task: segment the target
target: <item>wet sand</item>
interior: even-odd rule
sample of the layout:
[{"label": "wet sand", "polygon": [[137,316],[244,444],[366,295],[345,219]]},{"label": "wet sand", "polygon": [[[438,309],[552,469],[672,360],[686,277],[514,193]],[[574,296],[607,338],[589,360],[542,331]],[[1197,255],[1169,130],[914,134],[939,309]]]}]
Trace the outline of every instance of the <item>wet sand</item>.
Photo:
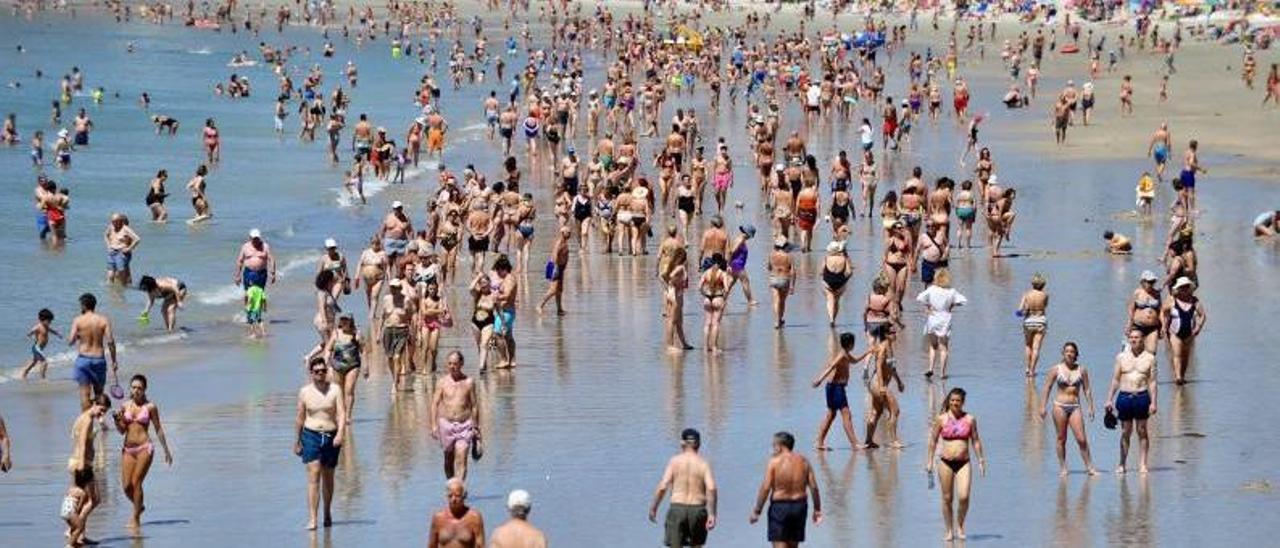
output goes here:
[{"label": "wet sand", "polygon": [[[902,436],[910,445],[903,451],[850,452],[837,428],[827,440],[838,450],[815,459],[827,515],[824,525],[809,530],[813,546],[921,545],[941,538],[936,496],[924,478],[926,422],[950,385],[970,391],[969,410],[979,417],[991,469],[976,482],[968,539],[995,544],[1217,544],[1225,531],[1244,542],[1265,543],[1278,530],[1256,516],[1280,508],[1280,499],[1261,482],[1279,482],[1269,456],[1280,450],[1280,440],[1252,419],[1280,385],[1266,366],[1280,347],[1261,318],[1275,297],[1276,244],[1253,242],[1245,230],[1261,199],[1275,199],[1274,182],[1218,169],[1232,143],[1194,121],[1209,115],[1185,103],[1177,78],[1172,99],[1188,118],[1174,118],[1175,153],[1181,151],[1179,124],[1193,124],[1211,172],[1203,185],[1198,233],[1203,299],[1211,315],[1186,387],[1161,384],[1160,411],[1153,423],[1153,473],[1086,478],[1071,445],[1072,476],[1058,480],[1051,428],[1030,419],[1031,392],[1021,375],[1021,332],[1012,312],[1033,271],[1049,276],[1050,330],[1040,368],[1050,365],[1064,339],[1078,341],[1101,398],[1124,321],[1123,303],[1141,270],[1156,267],[1165,224],[1129,221],[1133,180],[1150,163],[1141,157],[1149,124],[1135,124],[1134,154],[1096,155],[1113,131],[1106,95],[1099,98],[1105,132],[1073,130],[1070,151],[1053,153],[1048,124],[1030,134],[998,104],[1000,79],[977,80],[976,109],[994,112],[982,135],[995,152],[1001,179],[1018,187],[1020,220],[1008,258],[991,262],[983,249],[952,252],[956,285],[971,301],[956,317],[951,382],[924,384],[923,314],[910,307],[897,358],[904,377]],[[487,456],[472,468],[471,499],[492,527],[503,520],[502,499],[511,488],[528,489],[534,496],[533,520],[556,545],[648,546],[658,542],[662,529],[644,520],[646,505],[681,427],[698,426],[721,487],[721,522],[710,538],[714,545],[739,546],[763,543],[764,527],[746,521],[774,430],[791,429],[806,455],[824,408],[820,391],[808,387],[832,344],[819,287],[820,252],[798,258],[800,279],[783,332],[774,331],[768,301],[749,311],[735,292],[725,323],[725,355],[711,360],[700,349],[675,357],[660,349],[659,289],[652,278],[655,258],[579,257],[575,251],[568,270],[567,318],[536,317],[532,307],[546,286],[536,275],[523,280],[519,320],[520,370],[488,375],[480,384],[487,417]],[[413,394],[391,401],[384,368],[375,366],[372,383],[361,383],[354,434],[339,466],[334,529],[311,536],[304,532],[305,473],[291,451],[294,393],[304,380],[299,356],[314,342],[304,275],[274,292],[281,309],[267,344],[244,343],[237,325],[204,330],[187,343],[130,352],[121,373],[146,372],[151,378],[150,396],[162,407],[176,466],[153,465],[142,541],[124,540],[128,505],[118,487],[118,436],[106,441],[105,506],[93,516],[89,535],[120,545],[298,544],[344,545],[421,543],[429,514],[443,504],[439,449],[425,430],[428,380]],[[15,441],[15,471],[0,477],[0,540],[43,546],[58,543],[61,527],[55,513],[66,483],[67,430],[76,407],[69,381],[0,385],[5,417]],[[928,176],[957,173],[961,130],[946,118],[936,129],[922,123],[882,189],[920,163]],[[859,221],[850,250],[856,269],[837,330],[862,331],[857,317],[881,249],[878,227]],[[700,107],[704,136],[726,135],[735,154],[745,158],[742,105],[712,121]],[[856,141],[856,127],[823,127],[810,140],[820,161]],[[751,219],[763,228],[754,178],[741,175],[731,198],[747,205],[728,222]],[[1134,237],[1139,252],[1123,259],[1101,255],[1099,233],[1110,226]],[[1115,465],[1117,436],[1089,422],[1095,460],[1104,471]],[[765,238],[758,238],[749,265],[756,292],[763,292]],[[534,261],[546,253],[550,205],[544,191]],[[443,349],[460,348],[474,362],[469,333],[460,326],[444,337]],[[698,347],[702,315],[690,295],[685,326]],[[421,196],[412,189],[391,191],[371,202],[373,219],[390,200]],[[464,160],[491,174],[499,159],[488,149]],[[1051,64],[1045,67],[1044,84],[1071,76]],[[1276,165],[1275,150],[1251,152],[1261,165]],[[470,311],[464,293],[454,287],[452,309]],[[295,237],[310,242],[325,232],[313,226]],[[1157,211],[1167,208],[1172,192],[1162,186]],[[861,410],[864,391],[851,387],[850,401]],[[1226,50],[1204,49],[1206,58],[1231,56]],[[1168,380],[1167,352],[1161,351],[1161,376]],[[901,75],[895,72],[889,87],[900,90]],[[353,244],[366,232],[340,235]],[[998,51],[988,50],[988,63],[998,65]],[[685,95],[671,106],[695,103]]]}]

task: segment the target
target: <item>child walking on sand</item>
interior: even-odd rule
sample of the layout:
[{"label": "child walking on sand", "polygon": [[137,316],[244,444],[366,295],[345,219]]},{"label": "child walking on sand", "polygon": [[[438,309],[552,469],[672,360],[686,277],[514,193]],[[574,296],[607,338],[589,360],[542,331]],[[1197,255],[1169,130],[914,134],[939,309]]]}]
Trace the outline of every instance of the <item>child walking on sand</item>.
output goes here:
[{"label": "child walking on sand", "polygon": [[51,325],[55,315],[49,309],[42,309],[37,313],[38,320],[26,335],[33,340],[31,348],[32,357],[20,376],[25,380],[32,369],[39,365],[40,379],[45,379],[47,370],[47,358],[44,352],[51,334],[63,338]]},{"label": "child walking on sand", "polygon": [[849,379],[850,365],[864,361],[870,354],[870,350],[856,357],[852,354],[856,340],[854,333],[845,332],[840,335],[840,350],[831,359],[820,375],[813,380],[812,385],[815,389],[829,378],[825,390],[827,413],[820,424],[815,446],[816,450],[831,450],[825,444],[825,439],[837,413],[840,413],[843,427],[851,447],[855,449],[860,448],[854,428],[846,390]]},{"label": "child walking on sand", "polygon": [[251,338],[266,338],[264,315],[267,309],[267,296],[265,290],[261,286],[255,285],[251,285],[246,291],[244,298],[246,321],[248,328],[248,336]]}]

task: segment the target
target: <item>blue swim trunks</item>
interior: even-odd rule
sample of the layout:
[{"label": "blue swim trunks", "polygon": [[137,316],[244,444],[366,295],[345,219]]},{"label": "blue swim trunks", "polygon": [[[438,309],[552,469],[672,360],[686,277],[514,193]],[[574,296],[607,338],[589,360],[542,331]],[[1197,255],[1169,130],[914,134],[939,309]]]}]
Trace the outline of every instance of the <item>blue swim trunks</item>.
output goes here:
[{"label": "blue swim trunks", "polygon": [[109,250],[107,258],[108,269],[115,272],[122,272],[128,270],[131,262],[131,253],[120,250]]},{"label": "blue swim trunks", "polygon": [[74,363],[73,377],[79,386],[90,385],[96,388],[99,392],[105,384],[107,365],[107,360],[103,357],[91,357],[82,355],[78,355]]},{"label": "blue swim trunks", "polygon": [[1154,159],[1157,164],[1162,164],[1166,163],[1168,156],[1168,152],[1167,148],[1163,145],[1158,145],[1154,147],[1153,156]]},{"label": "blue swim trunks", "polygon": [[515,315],[514,309],[507,309],[496,311],[494,319],[494,334],[505,335],[512,329],[514,323]]},{"label": "blue swim trunks", "polygon": [[242,272],[242,279],[243,287],[247,289],[252,286],[262,287],[265,288],[268,280],[268,274],[266,269],[256,270],[252,270],[245,268]]},{"label": "blue swim trunks", "polygon": [[1185,169],[1181,171],[1180,178],[1183,187],[1187,189],[1194,189],[1196,184],[1195,171],[1192,170]]},{"label": "blue swim trunks", "polygon": [[402,239],[384,238],[383,242],[383,246],[387,255],[390,256],[399,256],[405,254],[409,243],[408,239]]},{"label": "blue swim trunks", "polygon": [[826,406],[829,410],[838,411],[849,407],[846,389],[846,384],[830,382],[825,385]]},{"label": "blue swim trunks", "polygon": [[301,461],[305,464],[318,460],[323,467],[331,469],[336,468],[341,448],[333,446],[334,432],[321,432],[303,428],[301,437],[302,447]]},{"label": "blue swim trunks", "polygon": [[51,231],[48,220],[48,214],[42,211],[36,215],[36,225],[39,237],[42,239],[46,237]]}]

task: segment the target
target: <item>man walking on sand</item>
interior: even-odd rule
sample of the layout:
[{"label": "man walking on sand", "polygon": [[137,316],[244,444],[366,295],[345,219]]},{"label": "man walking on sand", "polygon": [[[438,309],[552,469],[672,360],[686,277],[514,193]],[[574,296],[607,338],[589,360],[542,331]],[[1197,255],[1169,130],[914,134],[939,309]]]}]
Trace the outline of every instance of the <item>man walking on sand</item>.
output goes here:
[{"label": "man walking on sand", "polygon": [[681,452],[670,459],[654,495],[649,511],[649,521],[656,521],[657,511],[667,491],[671,491],[671,500],[665,520],[665,545],[673,548],[705,546],[708,532],[716,526],[717,490],[710,466],[698,453],[700,446],[700,434],[696,429],[688,428],[681,433]]}]

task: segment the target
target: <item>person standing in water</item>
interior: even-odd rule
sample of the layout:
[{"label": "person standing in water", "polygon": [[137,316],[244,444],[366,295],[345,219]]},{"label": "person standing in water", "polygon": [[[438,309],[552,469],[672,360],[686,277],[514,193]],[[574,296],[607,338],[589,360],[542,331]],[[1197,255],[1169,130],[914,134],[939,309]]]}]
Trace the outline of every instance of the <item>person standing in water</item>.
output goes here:
[{"label": "person standing in water", "polygon": [[1047,330],[1047,319],[1045,314],[1049,300],[1048,294],[1044,290],[1047,281],[1041,273],[1035,273],[1030,280],[1031,288],[1022,295],[1017,313],[1022,320],[1022,329],[1024,337],[1024,357],[1025,361],[1024,374],[1031,379],[1035,376],[1042,343]]},{"label": "person standing in water", "polygon": [[33,368],[40,366],[40,379],[45,379],[48,365],[48,361],[45,352],[51,334],[63,339],[63,336],[51,326],[55,315],[49,309],[41,309],[37,314],[37,321],[30,329],[27,334],[28,338],[33,339],[31,348],[32,356],[22,372],[21,377],[25,380]]},{"label": "person standing in water", "polygon": [[508,521],[495,529],[490,540],[489,548],[546,548],[548,544],[546,537],[542,532],[527,521],[532,508],[531,496],[526,491],[518,489],[509,493],[507,500],[507,507],[510,517]]},{"label": "person standing in water", "polygon": [[1197,285],[1189,277],[1181,276],[1173,285],[1171,293],[1161,308],[1161,329],[1170,347],[1170,363],[1176,385],[1186,384],[1186,372],[1189,365],[1195,340],[1199,335],[1207,320],[1207,316],[1204,306],[1194,294]]},{"label": "person standing in water", "polygon": [[107,284],[131,285],[131,262],[134,251],[140,243],[140,237],[129,227],[127,217],[119,213],[113,213],[104,234],[104,241],[108,251],[107,256],[108,269],[106,275]]},{"label": "person standing in water", "polygon": [[569,243],[571,232],[569,225],[562,225],[559,230],[558,236],[552,245],[551,256],[546,269],[549,285],[546,293],[538,306],[538,311],[540,315],[547,303],[553,299],[556,306],[556,314],[561,317],[566,314],[562,305],[562,298],[564,290],[564,274],[569,258]]},{"label": "person standing in water", "polygon": [[328,367],[323,356],[315,356],[309,360],[308,369],[311,381],[299,390],[295,423],[296,439],[293,452],[300,456],[307,469],[308,481],[308,530],[316,530],[318,506],[323,496],[323,527],[332,526],[331,507],[334,485],[334,473],[343,441],[346,427],[346,409],[341,387],[328,381]]},{"label": "person standing in water", "polygon": [[1148,155],[1152,157],[1155,165],[1155,170],[1157,181],[1163,181],[1164,170],[1168,160],[1171,147],[1171,136],[1169,131],[1167,122],[1162,122],[1158,129],[1153,133],[1148,145]]},{"label": "person standing in water", "polygon": [[1200,164],[1198,158],[1198,141],[1194,139],[1189,141],[1188,149],[1184,152],[1183,167],[1179,179],[1187,195],[1186,202],[1187,209],[1191,211],[1196,211],[1196,173],[1208,173]]},{"label": "person standing in water", "polygon": [[446,492],[447,506],[434,514],[431,519],[430,530],[427,544],[428,548],[485,548],[485,529],[482,515],[475,509],[466,505],[467,493],[464,481],[458,478],[451,478],[446,483]]},{"label": "person standing in water", "polygon": [[966,297],[951,287],[951,276],[948,269],[944,268],[937,271],[932,284],[917,296],[916,300],[924,306],[928,315],[924,331],[929,343],[928,368],[924,376],[932,378],[936,361],[940,369],[940,376],[944,379],[948,377],[949,349],[952,313],[955,307],[962,306],[967,303]]},{"label": "person standing in water", "polygon": [[276,276],[276,262],[268,244],[264,240],[259,229],[255,228],[249,231],[249,238],[241,247],[236,260],[236,273],[234,277],[234,283],[248,289],[251,285],[265,288],[268,283],[274,284]]},{"label": "person standing in water", "polygon": [[88,409],[94,400],[103,394],[109,357],[112,377],[118,383],[118,366],[115,342],[110,321],[107,317],[96,312],[97,299],[93,294],[85,293],[79,299],[81,314],[73,320],[67,343],[77,346],[78,354],[74,364],[74,378],[79,386],[81,409]]},{"label": "person standing in water", "polygon": [[10,471],[12,467],[11,452],[11,441],[3,416],[0,416],[0,473],[6,473]]},{"label": "person standing in water", "polygon": [[853,424],[847,394],[847,387],[851,365],[861,362],[871,355],[870,350],[856,357],[852,354],[857,340],[853,333],[846,332],[841,334],[839,339],[840,349],[823,370],[811,383],[815,389],[828,379],[825,390],[827,412],[819,426],[818,435],[815,441],[815,449],[821,451],[831,450],[825,444],[827,434],[838,412],[841,417],[843,427],[851,447],[856,450],[860,447]]},{"label": "person standing in water", "polygon": [[[970,448],[977,454],[981,476],[986,476],[986,461],[975,418],[963,410],[967,392],[960,388],[953,388],[949,393],[942,413],[936,416],[932,422],[927,458],[926,470],[931,476],[934,472],[935,462],[933,455],[937,454],[938,440],[942,440],[939,460],[945,465],[938,470],[943,515],[946,531],[943,541],[965,540],[965,523],[970,501],[971,483]],[[953,514],[953,497],[956,504]]]},{"label": "person standing in water", "polygon": [[452,351],[446,359],[448,375],[440,379],[436,386],[429,409],[429,424],[431,437],[441,443],[444,454],[444,471],[447,479],[456,478],[466,480],[469,455],[478,454],[471,446],[480,444],[480,406],[475,382],[462,371],[464,358],[460,352]]},{"label": "person standing in water", "polygon": [[1140,474],[1148,473],[1149,439],[1147,420],[1157,412],[1157,369],[1155,356],[1145,350],[1142,331],[1136,327],[1129,330],[1127,348],[1116,356],[1114,371],[1105,403],[1105,409],[1109,412],[1113,411],[1122,425],[1122,433],[1120,441],[1120,463],[1116,469],[1116,474],[1125,474],[1132,433],[1136,430],[1139,438],[1140,460]]},{"label": "person standing in water", "polygon": [[1057,435],[1056,440],[1057,456],[1060,468],[1059,476],[1064,477],[1068,474],[1065,448],[1068,426],[1073,433],[1089,475],[1097,474],[1091,458],[1081,408],[1082,399],[1087,404],[1089,420],[1094,420],[1095,410],[1089,376],[1086,369],[1076,361],[1079,353],[1078,346],[1073,342],[1066,342],[1062,348],[1063,361],[1050,368],[1043,387],[1039,415],[1041,422],[1045,418],[1050,401],[1050,392],[1057,386],[1057,397],[1052,401],[1053,417]]},{"label": "person standing in water", "polygon": [[668,490],[672,494],[664,525],[664,540],[666,546],[679,548],[686,547],[700,547],[706,544],[708,534],[717,524],[717,489],[710,465],[698,453],[700,446],[700,434],[696,429],[688,428],[681,433],[681,452],[670,459],[655,492],[648,515],[650,521],[655,523],[659,507]]},{"label": "person standing in water", "polygon": [[813,504],[812,520],[815,526],[821,523],[823,515],[819,489],[813,469],[805,457],[793,451],[795,438],[788,432],[782,431],[773,436],[773,455],[768,463],[763,481],[759,489],[749,521],[752,525],[757,522],[766,502],[769,502],[767,539],[776,548],[796,548],[805,540],[805,523],[808,511],[806,492],[811,496]]},{"label": "person standing in water", "polygon": [[141,527],[141,517],[145,508],[144,503],[143,483],[151,466],[154,453],[149,431],[153,427],[162,448],[166,465],[172,466],[173,459],[160,418],[158,406],[146,398],[147,378],[141,374],[132,376],[130,384],[130,396],[112,416],[117,431],[125,437],[120,463],[122,487],[126,496],[133,503],[133,512],[127,528],[136,531]]}]

